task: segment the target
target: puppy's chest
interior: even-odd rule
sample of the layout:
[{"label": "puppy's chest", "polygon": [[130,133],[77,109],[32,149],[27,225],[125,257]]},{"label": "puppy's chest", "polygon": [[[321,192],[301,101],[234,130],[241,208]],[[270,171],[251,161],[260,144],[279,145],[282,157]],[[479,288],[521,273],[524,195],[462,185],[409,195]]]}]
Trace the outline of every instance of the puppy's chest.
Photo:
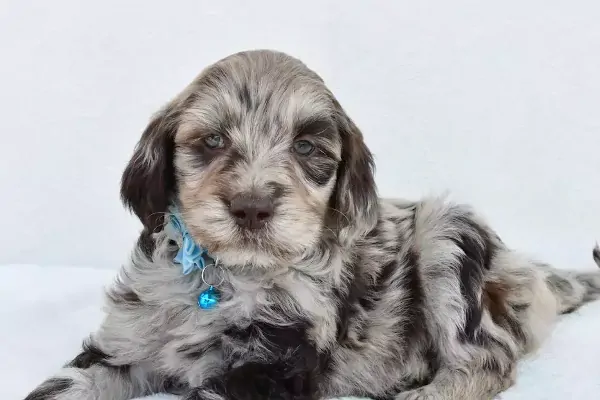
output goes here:
[{"label": "puppy's chest", "polygon": [[[241,288],[231,285],[227,285],[221,289],[221,302],[209,313],[200,309],[196,311],[200,320],[204,319],[212,326],[220,326],[223,334],[237,332],[247,328],[255,331],[258,327],[298,325],[302,321],[310,320],[314,314],[315,305],[305,299],[299,300],[296,293],[292,293],[276,288]],[[254,339],[253,334],[245,339]],[[305,297],[309,297],[310,293],[304,293]]]},{"label": "puppy's chest", "polygon": [[178,356],[191,361],[195,358],[199,361],[206,357],[226,365],[234,366],[238,363],[252,361],[267,362],[291,353],[308,341],[309,331],[312,325],[302,314],[293,311],[292,300],[278,291],[262,290],[235,290],[226,287],[222,291],[222,301],[212,310],[188,309],[190,316],[184,324],[172,330],[174,335],[173,339],[177,344],[175,348]]}]

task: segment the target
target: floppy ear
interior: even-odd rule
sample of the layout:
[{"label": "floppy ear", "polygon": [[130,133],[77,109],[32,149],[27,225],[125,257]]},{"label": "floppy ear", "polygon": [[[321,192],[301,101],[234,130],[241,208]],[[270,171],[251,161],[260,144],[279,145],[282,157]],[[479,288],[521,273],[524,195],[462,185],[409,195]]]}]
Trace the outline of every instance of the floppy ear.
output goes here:
[{"label": "floppy ear", "polygon": [[342,108],[338,102],[334,100],[336,108],[336,117],[339,133],[342,143],[342,153],[341,162],[338,168],[337,182],[332,200],[332,208],[338,211],[337,220],[340,239],[344,241],[352,241],[357,237],[365,234],[374,228],[377,223],[378,215],[378,195],[374,177],[375,166],[372,154],[364,142],[362,133]]},{"label": "floppy ear", "polygon": [[163,225],[164,216],[175,189],[175,182],[173,162],[174,146],[174,137],[176,126],[176,119],[168,107],[156,115],[151,121],[143,133],[135,149],[132,157],[125,169],[122,176],[120,193],[122,201],[127,208],[134,212],[149,232],[154,232]]}]

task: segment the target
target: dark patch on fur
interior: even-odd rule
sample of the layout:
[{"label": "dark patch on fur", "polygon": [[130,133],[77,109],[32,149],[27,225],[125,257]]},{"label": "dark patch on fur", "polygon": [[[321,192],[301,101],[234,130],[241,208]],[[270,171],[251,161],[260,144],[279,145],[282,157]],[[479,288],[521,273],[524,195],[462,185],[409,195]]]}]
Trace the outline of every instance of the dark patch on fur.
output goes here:
[{"label": "dark patch on fur", "polygon": [[301,122],[296,128],[297,137],[304,136],[317,136],[321,138],[332,139],[335,135],[335,129],[333,124],[331,120],[312,119],[308,119],[308,120]]},{"label": "dark patch on fur", "polygon": [[151,232],[144,228],[140,234],[139,239],[138,237],[137,245],[146,257],[151,260],[154,251],[156,247],[156,244]]},{"label": "dark patch on fur", "polygon": [[[488,282],[485,286],[482,293],[482,301],[483,305],[489,312],[494,323],[508,331],[513,337],[517,341],[522,344],[526,343],[527,338],[522,326],[517,317],[515,306],[508,303],[507,297],[510,289],[500,283],[494,282]],[[486,338],[486,332],[480,332],[475,342],[478,344],[485,345],[490,342],[492,338]],[[497,341],[495,341],[500,346],[509,354],[511,354],[510,349],[505,345]],[[522,310],[526,309],[528,305],[521,305],[516,309]],[[481,342],[482,336],[486,341]]]},{"label": "dark patch on fur", "polygon": [[103,351],[97,346],[90,342],[85,342],[82,346],[83,350],[79,355],[66,365],[66,367],[71,367],[83,369],[87,369],[95,365],[99,365],[113,369],[119,372],[127,372],[129,365],[114,365],[109,362],[112,357]]},{"label": "dark patch on fur", "polygon": [[139,296],[129,288],[125,289],[127,290],[121,292],[114,290],[111,291],[107,294],[114,303],[118,305],[123,305],[129,307],[135,307],[143,304],[143,303]]},{"label": "dark patch on fur", "polygon": [[425,379],[425,382],[422,384],[429,384],[435,375],[441,367],[442,363],[440,359],[440,355],[437,349],[436,350],[431,344],[427,349],[425,353],[425,358],[427,362],[429,374]]},{"label": "dark patch on fur", "polygon": [[431,377],[427,377],[422,379],[412,379],[409,381],[404,381],[400,383],[392,388],[388,389],[385,394],[370,394],[360,393],[360,397],[365,397],[369,399],[376,400],[395,400],[398,394],[408,391],[417,389],[426,385],[431,382]]},{"label": "dark patch on fur", "polygon": [[98,364],[105,365],[110,356],[104,352],[94,344],[88,343],[87,342],[83,344],[83,351],[68,364],[66,365],[69,367],[73,367],[82,369],[86,369]]},{"label": "dark patch on fur", "polygon": [[249,87],[246,83],[242,83],[241,87],[239,88],[237,92],[238,96],[238,99],[243,106],[245,106],[248,111],[250,111],[255,108],[254,107],[254,99],[252,95]]},{"label": "dark patch on fur", "polygon": [[562,296],[570,296],[573,291],[573,287],[571,283],[566,279],[556,274],[550,274],[546,279],[546,281],[552,291]]},{"label": "dark patch on fur", "polygon": [[515,313],[520,313],[528,309],[531,306],[528,304],[510,304],[510,307],[513,309]]},{"label": "dark patch on fur", "polygon": [[180,395],[184,394],[187,389],[189,389],[189,386],[178,378],[173,376],[168,376],[163,378],[161,388],[160,390],[165,393]]},{"label": "dark patch on fur", "polygon": [[365,239],[367,241],[375,246],[379,243],[381,245],[380,241],[381,237],[381,227],[382,221],[378,220],[376,225],[366,234]]},{"label": "dark patch on fur", "polygon": [[[372,248],[378,248],[388,254],[400,254],[401,250],[401,244],[404,240],[400,233],[394,238],[389,238],[391,232],[386,234],[386,230],[395,228],[397,225],[390,226],[391,219],[383,220],[379,219],[373,229],[365,235],[365,245]],[[383,278],[388,279],[384,275]]]},{"label": "dark patch on fur", "polygon": [[460,264],[459,277],[461,285],[461,292],[468,305],[465,325],[460,334],[461,339],[467,341],[474,341],[475,335],[479,328],[482,316],[482,305],[479,300],[479,294],[483,287],[483,279],[485,271],[489,270],[491,265],[491,261],[496,251],[496,246],[488,233],[467,215],[455,217],[454,223],[462,227],[461,232],[458,239],[453,239],[458,247],[464,252],[460,259]]},{"label": "dark patch on fur", "polygon": [[[236,342],[241,343],[247,343],[260,340],[261,346],[267,349],[274,355],[281,354],[286,351],[307,343],[306,331],[312,326],[308,322],[296,321],[294,325],[290,326],[277,326],[259,322],[255,322],[246,327],[242,327],[232,326],[224,331],[223,336]],[[274,310],[273,313],[282,313],[282,310]]]},{"label": "dark patch on fur", "polygon": [[523,344],[525,344],[527,340],[527,337],[519,320],[514,316],[510,314],[506,314],[503,324],[517,341]]},{"label": "dark patch on fur", "polygon": [[[231,168],[239,158],[239,153],[229,150],[230,143],[228,137],[221,132],[214,132],[214,133],[203,135],[203,138],[193,140],[193,141],[189,146],[197,157],[195,159],[195,165],[200,168],[207,166],[213,162],[217,157],[221,157],[225,155],[229,156],[226,163],[225,168]],[[210,136],[211,134],[220,135],[223,139],[225,143],[222,148],[212,148],[205,144],[204,138]]]},{"label": "dark patch on fur", "polygon": [[515,356],[508,344],[504,343],[490,335],[488,331],[480,330],[477,334],[472,341],[472,343],[485,348],[490,348],[497,347],[505,353],[506,357],[512,360],[515,359]]},{"label": "dark patch on fur", "polygon": [[[409,298],[409,304],[407,309],[401,311],[407,314],[408,325],[405,328],[406,339],[409,344],[414,340],[427,334],[423,322],[425,320],[423,312],[424,302],[424,295],[421,277],[418,270],[419,258],[417,252],[411,249],[405,254],[405,263],[406,273],[403,280],[403,288],[407,291]],[[430,356],[436,355],[432,349]]]},{"label": "dark patch on fur", "polygon": [[[380,268],[375,282],[368,284],[364,278],[360,281],[360,290],[355,291],[356,298],[358,299],[358,304],[366,311],[372,310],[380,299],[382,294],[389,286],[389,280],[394,271],[398,269],[398,262],[394,260],[387,263]],[[381,225],[385,222],[379,219],[376,226],[365,236],[365,242],[371,247],[377,247],[383,249],[390,250],[395,253],[398,253],[397,243],[393,243],[394,249],[388,249],[386,245],[382,240],[381,231]],[[354,267],[355,271],[366,260],[358,260]],[[354,285],[358,284],[354,278]]]},{"label": "dark patch on fur", "polygon": [[[280,361],[276,361],[270,364],[250,362],[227,371],[221,376],[209,379],[204,388],[221,395],[230,400],[312,400],[316,399],[316,374],[312,373],[310,365],[296,365]],[[202,395],[198,399],[203,399]]]},{"label": "dark patch on fur", "polygon": [[73,383],[73,379],[63,378],[51,378],[46,381],[27,396],[24,400],[50,400],[54,398],[67,390],[72,387]]},{"label": "dark patch on fur", "polygon": [[307,178],[313,183],[318,186],[323,186],[329,182],[333,176],[337,168],[338,162],[322,154],[316,154],[321,150],[316,149],[313,155],[305,157],[298,157],[299,162]]},{"label": "dark patch on fur", "polygon": [[211,338],[211,339],[201,343],[190,344],[186,344],[181,346],[176,349],[177,353],[182,354],[185,358],[190,359],[197,359],[208,352],[215,350],[219,347],[221,342],[219,338]]},{"label": "dark patch on fur", "polygon": [[227,154],[227,158],[225,160],[224,165],[221,171],[221,173],[225,173],[231,171],[243,158],[242,154],[237,151],[238,150],[230,149]]},{"label": "dark patch on fur", "polygon": [[335,162],[336,167],[342,161],[337,158],[339,158],[333,151],[327,148],[327,146],[323,145],[324,146],[319,146],[316,151],[320,156],[330,160],[336,161]]},{"label": "dark patch on fur", "polygon": [[598,267],[600,267],[600,246],[596,245],[594,248],[592,253],[593,257],[594,260]]},{"label": "dark patch on fur", "polygon": [[278,183],[274,182],[269,182],[265,184],[269,192],[271,199],[276,200],[288,194],[288,190],[282,185]]},{"label": "dark patch on fur", "polygon": [[[292,326],[281,327],[264,323],[256,322],[244,328],[236,327],[231,327],[225,331],[223,335],[229,342],[238,343],[243,343],[249,346],[260,346],[269,350],[272,359],[267,362],[247,362],[239,366],[233,366],[236,360],[231,360],[230,366],[222,375],[209,379],[202,388],[196,390],[200,399],[202,391],[207,390],[218,393],[229,399],[249,400],[272,399],[308,400],[316,398],[318,385],[320,377],[319,373],[325,366],[320,363],[328,359],[319,355],[313,344],[308,341],[306,333],[310,326],[307,322],[298,322]],[[229,350],[224,347],[224,353]],[[196,397],[186,397],[192,399]]]},{"label": "dark patch on fur", "polygon": [[508,303],[506,297],[507,297],[508,289],[502,284],[495,282],[489,282],[484,285],[482,296],[482,301],[483,305],[489,312],[493,321],[498,325],[502,317],[508,313]]},{"label": "dark patch on fur", "polygon": [[387,263],[382,267],[375,283],[367,288],[363,289],[361,298],[360,299],[360,305],[367,310],[372,310],[380,299],[385,290],[389,288],[389,279],[393,273],[399,268],[397,260],[392,261]]},{"label": "dark patch on fur", "polygon": [[270,109],[273,93],[270,91],[266,92],[268,93],[264,93],[264,99],[263,97],[262,102],[259,103],[259,107],[261,107],[264,113],[265,112],[269,112],[269,107]]},{"label": "dark patch on fur", "polygon": [[501,370],[501,365],[498,359],[491,357],[487,357],[483,362],[482,369],[485,371],[495,374],[499,374]]},{"label": "dark patch on fur", "polygon": [[571,314],[578,310],[581,307],[578,305],[574,306],[573,306],[564,310],[561,314],[566,315]]},{"label": "dark patch on fur", "polygon": [[362,305],[365,300],[365,296],[368,291],[366,283],[362,276],[359,266],[360,262],[345,266],[353,274],[347,288],[344,289],[334,288],[334,298],[338,305],[337,312],[337,341],[343,346],[351,346],[348,336],[349,324],[358,311],[356,305]]}]

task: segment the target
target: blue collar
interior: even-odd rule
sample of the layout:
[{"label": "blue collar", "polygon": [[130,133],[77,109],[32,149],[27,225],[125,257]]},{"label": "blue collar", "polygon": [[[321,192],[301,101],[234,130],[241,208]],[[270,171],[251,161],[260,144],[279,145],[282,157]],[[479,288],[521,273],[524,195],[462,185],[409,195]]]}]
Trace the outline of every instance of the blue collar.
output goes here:
[{"label": "blue collar", "polygon": [[[217,268],[217,261],[211,258],[207,253],[206,249],[197,244],[187,229],[180,214],[175,207],[170,210],[170,225],[176,232],[182,236],[182,243],[177,254],[174,259],[174,262],[182,266],[183,274],[187,275],[197,270],[201,271],[201,277],[203,284],[208,285],[208,288],[201,292],[198,297],[197,302],[199,307],[206,310],[215,308],[221,300],[221,294],[217,287],[206,282],[204,274],[206,266],[212,266]],[[206,265],[206,259],[210,259],[210,264]]]},{"label": "blue collar", "polygon": [[181,264],[184,275],[187,275],[196,270],[202,270],[205,268],[206,264],[205,258],[210,258],[207,253],[207,249],[204,248],[197,244],[189,232],[183,221],[179,212],[173,207],[170,211],[170,221],[171,225],[182,237],[182,243],[177,254],[174,259],[177,264]]}]

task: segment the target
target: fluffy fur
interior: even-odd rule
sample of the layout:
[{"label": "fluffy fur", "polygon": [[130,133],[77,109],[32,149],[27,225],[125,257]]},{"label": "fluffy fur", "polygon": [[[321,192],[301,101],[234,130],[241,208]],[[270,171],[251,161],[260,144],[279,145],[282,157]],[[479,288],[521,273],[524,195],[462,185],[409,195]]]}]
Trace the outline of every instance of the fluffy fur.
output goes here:
[{"label": "fluffy fur", "polygon": [[[359,130],[316,74],[291,56],[271,51],[249,51],[229,56],[204,70],[188,87],[161,110],[148,125],[122,177],[122,198],[145,225],[131,258],[107,294],[106,319],[84,344],[81,354],[27,396],[26,400],[123,400],[162,391],[182,394],[185,400],[258,399],[314,399],[351,395],[387,399],[488,399],[514,384],[516,361],[537,348],[561,313],[569,312],[600,296],[600,274],[559,271],[512,251],[471,208],[436,197],[413,202],[379,199],[373,177],[373,161]],[[223,300],[215,310],[201,310],[195,303],[204,287],[198,273],[185,276],[172,260],[182,239],[165,225],[165,214],[171,202],[177,204],[194,238],[218,258],[224,269]],[[232,198],[239,195],[267,198],[274,203],[274,215],[263,228],[251,230],[237,225],[228,208]],[[296,147],[301,139],[309,142],[315,150],[305,155]],[[594,258],[600,266],[600,249],[595,248]]]}]

